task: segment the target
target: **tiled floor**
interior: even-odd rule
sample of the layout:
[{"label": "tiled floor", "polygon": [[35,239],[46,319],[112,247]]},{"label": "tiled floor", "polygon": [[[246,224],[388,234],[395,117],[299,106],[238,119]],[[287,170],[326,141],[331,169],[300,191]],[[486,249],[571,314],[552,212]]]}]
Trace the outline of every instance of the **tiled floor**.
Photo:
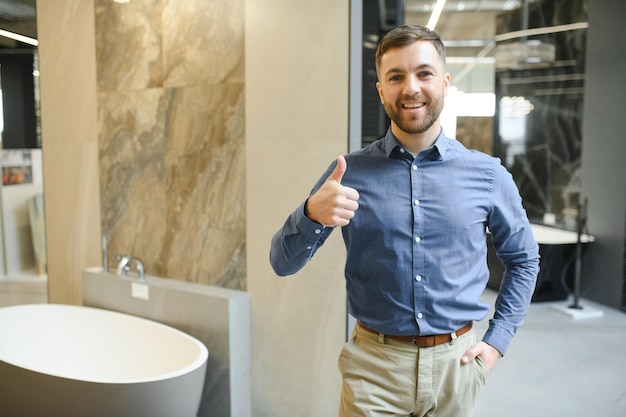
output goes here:
[{"label": "tiled floor", "polygon": [[[474,417],[626,417],[626,313],[582,299],[580,303],[585,311],[601,311],[604,315],[599,318],[574,318],[557,310],[555,306],[567,308],[572,301],[532,303],[526,321],[515,336],[507,354],[500,362],[490,377],[477,405]],[[477,326],[477,336],[481,337],[487,325],[487,320]],[[488,290],[483,297],[493,304],[495,292]]]}]

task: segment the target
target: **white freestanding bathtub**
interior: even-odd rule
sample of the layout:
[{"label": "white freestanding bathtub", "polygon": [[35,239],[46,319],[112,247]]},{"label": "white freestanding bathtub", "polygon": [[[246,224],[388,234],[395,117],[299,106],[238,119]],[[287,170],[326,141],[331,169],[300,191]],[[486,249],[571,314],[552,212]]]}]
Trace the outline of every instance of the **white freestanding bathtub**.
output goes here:
[{"label": "white freestanding bathtub", "polygon": [[0,416],[121,416],[180,417],[196,415],[201,398],[208,355],[207,349],[200,341],[174,328],[146,319],[102,309],[78,306],[47,304],[36,304],[0,308]]}]

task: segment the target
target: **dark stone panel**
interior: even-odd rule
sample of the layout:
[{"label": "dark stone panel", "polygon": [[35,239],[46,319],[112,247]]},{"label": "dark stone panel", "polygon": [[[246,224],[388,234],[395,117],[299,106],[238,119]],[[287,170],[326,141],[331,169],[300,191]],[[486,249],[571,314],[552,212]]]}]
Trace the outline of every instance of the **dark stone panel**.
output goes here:
[{"label": "dark stone panel", "polygon": [[2,149],[29,149],[40,148],[37,132],[37,125],[35,95],[35,87],[33,74],[34,66],[34,52],[30,50],[25,52],[0,54],[0,78],[2,85],[2,91],[4,130],[2,134]]},{"label": "dark stone panel", "polygon": [[403,0],[363,0],[363,23],[362,74],[362,146],[365,146],[384,135],[389,125],[389,120],[380,101],[376,87],[377,77],[375,65],[375,53],[379,40],[391,29],[404,22]]},{"label": "dark stone panel", "polygon": [[[580,177],[586,41],[587,29],[577,29],[521,39],[516,41],[539,41],[556,45],[555,62],[547,67],[533,68],[505,69],[496,71],[496,112],[494,120],[494,155],[499,156],[512,174],[518,186],[530,219],[535,222],[542,222],[545,213],[554,213],[558,225],[567,229],[574,230],[580,192]],[[583,22],[587,20],[586,0],[536,1],[530,5],[527,28],[543,27]],[[497,16],[497,33],[507,33],[523,28],[520,9]]]}]

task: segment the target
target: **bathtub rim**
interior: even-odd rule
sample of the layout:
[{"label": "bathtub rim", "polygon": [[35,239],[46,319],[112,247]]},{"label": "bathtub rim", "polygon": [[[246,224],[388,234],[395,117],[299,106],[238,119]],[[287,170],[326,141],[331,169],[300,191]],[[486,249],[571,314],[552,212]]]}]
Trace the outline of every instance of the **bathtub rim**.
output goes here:
[{"label": "bathtub rim", "polygon": [[121,317],[125,320],[130,320],[136,323],[143,323],[166,330],[170,332],[178,335],[190,341],[198,347],[200,351],[198,357],[184,367],[171,371],[149,376],[141,377],[119,379],[109,378],[93,378],[77,377],[61,372],[51,372],[44,369],[35,369],[22,361],[10,360],[13,358],[6,358],[0,345],[0,361],[17,368],[57,378],[99,384],[125,385],[164,381],[174,379],[201,370],[205,367],[208,360],[209,354],[207,347],[198,339],[176,328],[157,321],[126,313],[94,307],[79,305],[75,305],[51,303],[36,303],[32,304],[26,304],[9,306],[0,308],[0,320],[4,310],[24,310],[30,308],[48,309],[49,308],[71,310],[87,309],[98,314]]}]

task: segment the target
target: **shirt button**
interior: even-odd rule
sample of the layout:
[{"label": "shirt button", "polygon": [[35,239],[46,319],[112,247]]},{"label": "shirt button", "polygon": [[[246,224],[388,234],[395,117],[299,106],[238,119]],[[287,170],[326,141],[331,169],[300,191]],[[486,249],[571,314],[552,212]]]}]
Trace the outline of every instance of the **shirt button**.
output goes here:
[{"label": "shirt button", "polygon": [[418,313],[417,318],[419,319],[423,318],[423,314],[422,313]]},{"label": "shirt button", "polygon": [[315,234],[320,234],[321,233],[321,229],[316,229],[315,232]]},{"label": "shirt button", "polygon": [[417,198],[415,201],[414,199],[414,204],[417,205],[421,204],[420,203],[420,202]]},{"label": "shirt button", "polygon": [[418,243],[421,241],[420,237],[415,237],[415,242]]},{"label": "shirt button", "polygon": [[402,153],[406,153],[405,152],[404,148],[400,148],[400,152]]},{"label": "shirt button", "polygon": [[312,246],[307,246],[306,248],[307,250],[311,250],[312,248]]},{"label": "shirt button", "polygon": [[422,280],[422,277],[419,275],[416,276],[416,281],[419,282]]},{"label": "shirt button", "polygon": [[412,168],[415,172],[418,168],[416,165],[413,165]]}]

